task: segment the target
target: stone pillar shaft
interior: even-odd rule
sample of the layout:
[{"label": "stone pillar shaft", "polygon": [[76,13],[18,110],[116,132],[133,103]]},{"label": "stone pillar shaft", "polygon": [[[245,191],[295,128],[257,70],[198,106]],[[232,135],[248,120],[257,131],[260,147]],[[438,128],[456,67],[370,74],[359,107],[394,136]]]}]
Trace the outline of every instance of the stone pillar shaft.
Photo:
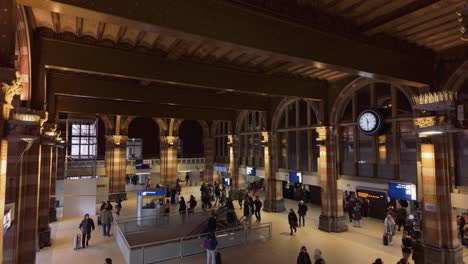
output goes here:
[{"label": "stone pillar shaft", "polygon": [[56,190],[56,186],[57,176],[59,164],[59,150],[63,150],[57,146],[53,148],[52,153],[52,162],[50,187],[49,204],[49,222],[52,222],[57,220],[56,215],[56,196],[55,198]]},{"label": "stone pillar shaft", "polygon": [[106,140],[107,142],[106,146],[105,165],[106,175],[109,180],[109,200],[115,201],[119,197],[126,200],[125,184],[126,166],[126,147],[127,137],[125,136],[113,135],[115,136],[106,136]]},{"label": "stone pillar shaft", "polygon": [[280,212],[285,210],[284,200],[282,194],[282,182],[277,180],[276,179],[277,165],[276,152],[277,148],[276,143],[275,136],[272,132],[270,135],[266,132],[263,133],[264,154],[263,156],[264,160],[264,164],[266,184],[265,189],[266,190],[265,197],[264,206],[264,210],[268,212]]},{"label": "stone pillar shaft", "polygon": [[53,153],[54,147],[50,145],[41,145],[41,167],[40,176],[39,199],[39,214],[38,221],[39,243],[40,248],[52,245],[50,244],[50,228],[49,224],[50,202],[50,189],[51,187],[52,173]]},{"label": "stone pillar shaft", "polygon": [[229,153],[229,174],[232,179],[232,183],[235,190],[238,190],[243,187],[244,183],[244,179],[239,175],[239,140],[238,136],[234,135],[229,135],[228,138],[229,145],[228,149]]},{"label": "stone pillar shaft", "polygon": [[[4,216],[6,197],[6,186],[7,182],[6,171],[7,163],[8,145],[8,141],[5,139],[0,139],[0,215],[2,220]],[[0,228],[0,262],[2,262],[3,258],[3,228]]]},{"label": "stone pillar shaft", "polygon": [[214,174],[213,168],[215,160],[215,139],[212,137],[206,137],[203,139],[204,149],[205,164],[204,177],[204,181],[211,183],[213,183],[213,172]]},{"label": "stone pillar shaft", "polygon": [[[20,163],[20,190],[19,194],[17,215],[15,216],[18,226],[17,246],[16,249],[17,263],[35,263],[37,243],[38,225],[38,212],[40,176],[39,174],[41,167],[41,144],[33,143],[28,151],[25,152]],[[26,143],[20,143],[22,149],[26,149]]]},{"label": "stone pillar shaft", "polygon": [[161,181],[164,185],[168,184],[172,186],[176,185],[177,175],[177,147],[178,137],[168,136],[161,136],[160,163],[160,177]]},{"label": "stone pillar shaft", "polygon": [[336,167],[336,147],[333,127],[321,127],[316,129],[323,144],[320,147],[320,155],[318,169],[322,191],[321,194],[321,205],[322,211],[319,220],[319,229],[329,232],[342,232],[347,231],[346,220],[343,215],[342,206],[342,195],[337,187],[337,179],[338,177]]},{"label": "stone pillar shaft", "polygon": [[447,135],[440,135],[431,137],[432,143],[425,143],[421,144],[422,183],[423,189],[422,233],[423,237],[424,249],[426,263],[432,264],[439,263],[454,264],[463,262],[463,251],[457,236],[457,226],[455,212],[452,208],[451,199],[450,165],[449,160],[450,147]]}]

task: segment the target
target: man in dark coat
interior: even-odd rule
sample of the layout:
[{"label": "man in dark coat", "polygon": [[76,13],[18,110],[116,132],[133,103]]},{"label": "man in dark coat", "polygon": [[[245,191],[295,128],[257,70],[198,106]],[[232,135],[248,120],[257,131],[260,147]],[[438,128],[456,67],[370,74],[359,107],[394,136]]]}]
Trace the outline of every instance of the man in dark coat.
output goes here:
[{"label": "man in dark coat", "polygon": [[296,229],[298,224],[298,220],[297,216],[292,208],[291,208],[289,213],[288,216],[288,222],[290,226],[290,231],[291,231],[290,235],[293,236],[293,230],[295,234],[297,230]]},{"label": "man in dark coat", "polygon": [[262,203],[257,196],[256,199],[254,202],[255,211],[255,215],[258,223],[259,222],[261,221],[261,213]]},{"label": "man in dark coat", "polygon": [[88,246],[89,246],[89,241],[91,237],[91,233],[95,228],[94,221],[89,216],[89,214],[85,214],[84,217],[79,226],[80,231],[81,229],[82,239],[82,247],[84,248]]},{"label": "man in dark coat", "polygon": [[305,226],[305,218],[308,208],[304,203],[305,202],[301,201],[300,202],[298,205],[299,224],[300,227],[301,225],[301,218],[302,220],[302,225]]}]

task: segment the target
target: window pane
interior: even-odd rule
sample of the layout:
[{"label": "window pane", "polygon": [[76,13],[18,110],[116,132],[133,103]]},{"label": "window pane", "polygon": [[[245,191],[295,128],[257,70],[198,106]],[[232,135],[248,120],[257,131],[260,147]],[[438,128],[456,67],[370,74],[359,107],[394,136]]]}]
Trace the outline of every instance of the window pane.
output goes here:
[{"label": "window pane", "polygon": [[411,121],[399,122],[400,132],[400,178],[407,180],[417,180],[417,152],[416,154],[417,146],[417,136],[413,132],[413,125]]},{"label": "window pane", "polygon": [[79,154],[79,146],[77,145],[72,145],[71,151],[71,155],[74,156],[80,155]]},{"label": "window pane", "polygon": [[309,171],[309,153],[308,155],[309,150],[308,145],[307,130],[302,130],[304,131],[300,131],[299,133],[300,139],[299,137],[300,145],[300,168],[298,168],[302,171]]},{"label": "window pane", "polygon": [[373,165],[373,156],[374,158],[373,143],[374,137],[370,136],[367,136],[361,133],[359,135],[359,176],[369,177],[373,177],[374,176]]},{"label": "window pane", "polygon": [[80,156],[85,156],[89,155],[88,150],[88,146],[86,145],[81,145],[80,148]]},{"label": "window pane", "polygon": [[355,153],[354,144],[355,139],[354,136],[354,127],[343,127],[342,130],[341,144],[342,160],[341,168],[342,170],[342,174],[346,175],[353,176],[355,175],[355,171],[354,154]]},{"label": "window pane", "polygon": [[279,168],[288,168],[286,167],[287,149],[287,132],[279,132],[278,135],[278,156]]},{"label": "window pane", "polygon": [[381,178],[390,179],[394,178],[393,155],[393,130],[391,125],[387,123],[387,127],[385,134],[378,137],[378,177]]},{"label": "window pane", "polygon": [[80,134],[80,125],[78,124],[72,124],[72,136],[79,136]]},{"label": "window pane", "polygon": [[87,137],[83,137],[80,139],[80,143],[81,145],[86,144],[87,146],[88,142],[89,142]]},{"label": "window pane", "polygon": [[296,145],[296,133],[295,131],[293,132],[289,132],[288,135],[288,169],[292,169],[295,170],[299,169],[297,168]]},{"label": "window pane", "polygon": [[96,134],[96,126],[95,125],[91,125],[90,128],[90,132],[88,133],[92,136],[95,136]]},{"label": "window pane", "polygon": [[80,138],[78,137],[72,137],[72,143],[73,145],[78,144],[79,144],[80,140]]}]

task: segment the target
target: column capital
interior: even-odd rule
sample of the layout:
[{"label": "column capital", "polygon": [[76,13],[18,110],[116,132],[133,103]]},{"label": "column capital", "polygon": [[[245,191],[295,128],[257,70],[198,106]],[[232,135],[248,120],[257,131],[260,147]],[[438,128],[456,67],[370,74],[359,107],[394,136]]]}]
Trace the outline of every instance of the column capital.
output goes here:
[{"label": "column capital", "polygon": [[12,99],[13,101],[14,96],[20,96],[23,89],[23,84],[22,86],[23,81],[19,72],[16,72],[15,77],[16,78],[10,82],[12,83],[8,84],[3,82],[1,83],[2,87],[2,97],[3,97],[1,101],[2,107],[2,116],[3,120],[9,120],[10,118],[10,110],[14,108],[12,104]]},{"label": "column capital", "polygon": [[128,138],[128,136],[118,135],[107,135],[105,136],[107,144],[112,144],[116,146],[119,146],[126,145]]}]

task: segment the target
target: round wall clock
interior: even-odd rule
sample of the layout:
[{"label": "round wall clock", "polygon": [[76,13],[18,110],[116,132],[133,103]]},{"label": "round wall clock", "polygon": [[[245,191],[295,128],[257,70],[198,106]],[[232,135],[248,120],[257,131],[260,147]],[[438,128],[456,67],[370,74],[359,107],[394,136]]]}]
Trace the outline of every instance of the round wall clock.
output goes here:
[{"label": "round wall clock", "polygon": [[365,135],[371,136],[380,134],[382,131],[384,122],[382,117],[380,113],[374,110],[366,110],[360,113],[357,121],[359,130]]}]

